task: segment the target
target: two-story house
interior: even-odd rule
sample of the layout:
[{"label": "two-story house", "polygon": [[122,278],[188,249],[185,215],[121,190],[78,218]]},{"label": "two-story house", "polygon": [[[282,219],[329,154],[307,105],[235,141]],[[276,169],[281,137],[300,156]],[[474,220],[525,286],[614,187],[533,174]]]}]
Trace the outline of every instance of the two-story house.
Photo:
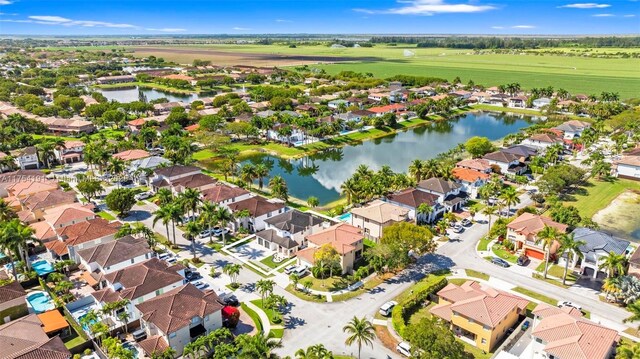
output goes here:
[{"label": "two-story house", "polygon": [[307,236],[306,238],[308,247],[297,252],[298,264],[312,267],[315,263],[315,254],[318,249],[325,245],[330,245],[335,249],[340,257],[340,266],[342,270],[342,274],[352,273],[355,263],[363,256],[364,240],[364,236],[361,229],[345,223],[339,223]]},{"label": "two-story house", "polygon": [[19,281],[13,281],[0,287],[0,323],[3,324],[21,317],[27,315],[29,312],[25,298],[27,293],[22,286]]},{"label": "two-story house", "polygon": [[546,227],[551,227],[555,228],[561,233],[566,233],[567,225],[555,222],[551,218],[530,213],[523,213],[507,225],[507,239],[515,243],[516,250],[521,250],[524,255],[538,259],[545,259],[545,251],[549,251],[550,255],[554,256],[560,244],[556,240],[549,246],[544,247],[543,243],[539,242],[538,233]]},{"label": "two-story house", "polygon": [[523,161],[522,157],[518,155],[508,152],[501,150],[497,150],[499,151],[492,152],[485,155],[482,158],[486,160],[492,165],[498,166],[500,169],[500,173],[506,176],[513,175],[521,175],[527,171],[527,165]]},{"label": "two-story house", "polygon": [[10,152],[18,168],[23,170],[28,169],[40,169],[40,164],[36,147],[34,146],[30,146]]},{"label": "two-story house", "polygon": [[435,217],[446,211],[455,211],[461,208],[467,200],[467,195],[462,190],[463,186],[453,181],[442,179],[444,178],[433,177],[419,182],[416,188],[420,190],[437,196],[437,201],[441,206],[436,209]]},{"label": "two-story house", "polygon": [[579,258],[575,254],[569,264],[572,269],[580,263],[580,271],[582,275],[589,275],[594,279],[598,278],[598,274],[602,278],[607,277],[606,269],[601,266],[605,259],[610,253],[614,253],[618,255],[627,255],[631,252],[632,248],[629,241],[621,239],[600,231],[582,227],[574,228],[573,233],[575,241],[584,241],[585,243],[579,248],[584,258]]},{"label": "two-story house", "polygon": [[563,141],[561,137],[557,136],[554,132],[545,132],[533,135],[523,141],[522,144],[528,146],[533,147],[541,151],[545,151],[549,147],[553,145],[563,145]]},{"label": "two-story house", "polygon": [[242,188],[225,184],[219,182],[214,186],[209,188],[202,191],[202,197],[203,201],[208,201],[216,204],[223,205],[227,205],[231,203],[243,200],[250,198],[253,194],[250,192]]},{"label": "two-story house", "polygon": [[181,178],[201,173],[201,169],[194,166],[189,166],[175,165],[173,166],[156,168],[154,171],[154,175],[151,180],[151,184],[155,192],[158,188],[166,187],[170,187],[172,182]]},{"label": "two-story house", "polygon": [[585,130],[591,127],[591,124],[588,122],[576,120],[572,120],[564,122],[560,125],[553,128],[560,131],[564,134],[564,139],[571,140],[580,137]]},{"label": "two-story house", "polygon": [[54,257],[73,260],[79,263],[79,259],[77,255],[78,251],[101,243],[110,241],[114,239],[115,235],[121,226],[121,223],[116,221],[110,222],[101,218],[95,218],[60,228],[51,228],[57,235],[55,239],[48,241],[44,243],[45,247],[51,252]]},{"label": "two-story house", "polygon": [[378,242],[382,236],[384,228],[395,223],[409,220],[409,209],[390,203],[379,200],[376,200],[362,207],[354,208],[351,211],[351,225],[362,228],[365,238]]},{"label": "two-story house", "polygon": [[83,157],[83,153],[85,146],[84,142],[77,140],[69,140],[64,142],[64,147],[58,147],[54,148],[54,152],[56,159],[59,163],[71,163],[78,162],[82,161]]},{"label": "two-story house", "polygon": [[452,171],[452,174],[458,184],[462,185],[462,190],[470,196],[470,198],[478,198],[478,190],[487,183],[487,182],[491,177],[491,175],[486,173],[471,169],[459,167],[455,167]]},{"label": "two-story house", "polygon": [[[415,188],[410,188],[397,192],[393,193],[387,196],[385,200],[390,203],[407,209],[409,210],[408,214],[408,218],[420,223],[430,223],[434,221],[438,213],[442,213],[441,209],[443,206],[438,201],[438,196]],[[433,209],[428,213],[418,213],[417,209],[422,204],[426,204]]]},{"label": "two-story house", "polygon": [[251,232],[257,232],[266,228],[265,220],[279,214],[286,212],[288,209],[281,201],[275,200],[268,200],[261,196],[253,196],[245,199],[230,203],[226,205],[232,213],[237,213],[244,210],[248,211],[249,217],[236,218],[236,222],[232,225],[243,227]]},{"label": "two-story house", "polygon": [[0,358],[12,359],[17,358],[23,359],[27,358],[60,359],[70,359],[71,355],[59,335],[49,337],[45,331],[45,325],[40,319],[37,314],[31,314],[6,323],[0,326],[0,340],[2,343],[2,348],[0,351]]},{"label": "two-story house", "polygon": [[304,247],[307,245],[306,236],[322,229],[322,226],[327,220],[309,213],[302,212],[296,209],[269,218],[264,221],[266,225],[265,229],[256,233],[257,243],[284,256],[289,257],[295,254],[299,247]]},{"label": "two-story house", "polygon": [[525,299],[509,293],[492,288],[474,281],[467,281],[460,286],[450,283],[437,293],[439,299],[438,304],[430,309],[430,313],[448,322],[455,334],[471,342],[478,348],[486,352],[491,352],[502,339],[509,334],[508,329],[514,326],[526,312],[529,301]]},{"label": "two-story house", "polygon": [[170,347],[175,351],[175,357],[181,357],[185,346],[199,337],[222,327],[223,321],[221,312],[223,305],[219,303],[219,298],[213,290],[201,291],[191,284],[186,284],[150,299],[136,305],[136,316],[140,318],[141,327],[147,334],[147,338],[138,343],[150,358],[154,353],[161,353]]}]

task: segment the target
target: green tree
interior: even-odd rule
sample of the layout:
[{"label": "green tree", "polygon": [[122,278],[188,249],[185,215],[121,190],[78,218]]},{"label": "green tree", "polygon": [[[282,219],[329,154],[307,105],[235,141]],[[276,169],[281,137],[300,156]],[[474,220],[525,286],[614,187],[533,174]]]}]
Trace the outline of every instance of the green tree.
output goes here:
[{"label": "green tree", "polygon": [[[631,322],[635,322],[640,321],[640,301],[636,301],[636,302],[629,304],[625,309],[633,314],[629,317],[624,319],[623,321],[624,323]],[[640,326],[637,326],[638,330],[640,330]],[[634,359],[636,359],[635,356]]]},{"label": "green tree", "polygon": [[545,260],[544,277],[546,280],[547,276],[548,268],[550,253],[551,248],[554,242],[558,241],[562,235],[557,228],[545,225],[545,226],[541,231],[537,233],[536,238],[536,244],[542,243],[542,247],[544,251],[545,256]]},{"label": "green tree", "polygon": [[78,191],[89,201],[96,196],[104,191],[104,189],[100,181],[94,180],[85,180],[78,183],[77,186]]},{"label": "green tree", "polygon": [[265,279],[261,279],[256,282],[255,286],[256,290],[260,293],[262,300],[262,305],[264,308],[265,302],[265,297],[272,293],[274,288],[275,282],[272,280]]},{"label": "green tree", "polygon": [[365,318],[357,318],[355,315],[348,324],[343,327],[343,331],[349,335],[345,341],[346,346],[350,346],[356,343],[358,347],[358,359],[360,359],[361,355],[361,349],[363,344],[372,346],[374,340],[376,336],[374,328],[370,321]]},{"label": "green tree", "polygon": [[568,266],[569,262],[573,260],[574,257],[583,258],[584,256],[579,247],[586,245],[586,242],[581,240],[575,240],[573,233],[561,236],[560,242],[560,246],[557,253],[560,257],[566,254],[565,265],[562,282],[564,286],[566,283],[566,278],[568,270]]},{"label": "green tree", "polygon": [[281,176],[278,175],[271,178],[269,182],[269,186],[273,195],[278,198],[286,202],[288,201],[288,189],[287,185],[285,181]]},{"label": "green tree", "polygon": [[196,221],[190,221],[186,226],[185,228],[185,232],[184,232],[187,238],[191,243],[191,247],[193,256],[193,260],[195,261],[197,257],[196,244],[196,239],[202,228],[200,223]]},{"label": "green tree", "polygon": [[134,193],[131,189],[123,188],[118,188],[109,193],[105,198],[106,206],[111,210],[118,213],[120,217],[126,217],[126,216],[136,202],[134,197]]},{"label": "green tree", "polygon": [[500,195],[500,198],[504,204],[508,209],[509,214],[510,212],[511,206],[515,205],[520,203],[520,199],[514,187],[508,186],[510,187],[505,188]]},{"label": "green tree", "polygon": [[314,208],[318,206],[319,204],[319,200],[318,198],[314,196],[310,196],[307,200],[307,202],[308,206]]},{"label": "green tree", "polygon": [[232,263],[229,263],[223,267],[223,273],[224,273],[229,276],[232,282],[233,283],[237,283],[237,278],[239,274],[241,269],[241,265]]},{"label": "green tree", "polygon": [[628,264],[627,259],[624,254],[617,254],[612,251],[602,259],[602,263],[599,265],[599,269],[606,269],[609,277],[619,276],[624,274],[626,270]]},{"label": "green tree", "polygon": [[410,262],[410,253],[416,255],[420,255],[433,252],[436,247],[433,237],[433,233],[426,227],[418,226],[412,223],[406,222],[398,222],[384,228],[382,236],[379,243],[388,250],[391,267],[404,266]]},{"label": "green tree", "polygon": [[408,325],[404,331],[407,340],[412,344],[412,358],[423,359],[439,358],[458,359],[463,359],[467,358],[463,344],[456,339],[451,330],[443,324],[439,323],[434,318],[422,318],[418,323]]},{"label": "green tree", "polygon": [[[228,224],[234,220],[234,215],[230,212],[228,208],[224,206],[218,206],[217,210],[214,217],[217,224],[218,223],[221,229],[221,234],[223,241],[223,245],[226,246],[226,236],[225,231]],[[240,214],[248,216],[249,215],[248,211],[244,210],[238,213],[238,217],[243,217]]]},{"label": "green tree", "polygon": [[299,349],[295,354],[295,359],[333,359],[333,353],[327,349],[321,344],[316,344],[309,347],[305,349]]},{"label": "green tree", "polygon": [[475,158],[480,157],[496,149],[489,139],[485,137],[474,136],[467,140],[464,146],[467,152],[468,152]]}]

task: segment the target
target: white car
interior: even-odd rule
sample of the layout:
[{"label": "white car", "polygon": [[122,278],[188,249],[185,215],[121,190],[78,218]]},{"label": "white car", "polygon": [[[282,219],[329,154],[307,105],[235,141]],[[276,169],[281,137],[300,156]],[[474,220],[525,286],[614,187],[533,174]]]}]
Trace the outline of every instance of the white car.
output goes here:
[{"label": "white car", "polygon": [[292,271],[292,274],[295,274],[301,277],[307,272],[308,268],[305,265],[301,265],[297,267]]},{"label": "white car", "polygon": [[200,281],[196,281],[191,283],[197,288],[201,290],[202,290],[208,287],[208,284],[204,282]]},{"label": "white car", "polygon": [[150,198],[152,196],[151,193],[147,192],[141,192],[143,193],[136,194],[134,197],[137,201],[144,200]]},{"label": "white car", "polygon": [[569,301],[559,301],[558,303],[558,307],[572,307],[580,311],[582,311],[582,307],[579,305]]},{"label": "white car", "polygon": [[203,239],[206,238],[210,237],[212,232],[210,230],[206,229],[199,233],[199,238]]},{"label": "white car", "polygon": [[297,266],[295,265],[289,265],[284,268],[284,273],[287,274],[292,274],[294,270],[295,270]]},{"label": "white car", "polygon": [[401,342],[397,345],[396,350],[401,354],[407,357],[410,357],[411,355],[411,346],[409,343],[402,341],[404,342]]},{"label": "white car", "polygon": [[379,313],[384,316],[389,316],[394,306],[396,306],[398,303],[394,301],[389,301],[382,305],[379,310]]}]

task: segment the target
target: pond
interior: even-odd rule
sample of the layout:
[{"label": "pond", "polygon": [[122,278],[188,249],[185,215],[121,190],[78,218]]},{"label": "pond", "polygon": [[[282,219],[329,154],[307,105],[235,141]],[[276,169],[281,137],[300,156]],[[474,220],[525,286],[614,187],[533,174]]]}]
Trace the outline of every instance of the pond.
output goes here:
[{"label": "pond", "polygon": [[256,163],[266,160],[270,168],[270,176],[280,175],[285,179],[291,196],[305,200],[311,196],[317,197],[322,205],[340,199],[340,185],[351,176],[359,165],[364,164],[377,171],[384,165],[389,165],[394,172],[406,172],[411,161],[418,158],[423,160],[433,158],[438,154],[446,151],[474,136],[484,136],[494,141],[530,125],[532,121],[531,117],[485,112],[465,114],[449,121],[418,127],[356,145],[335,149],[300,159],[288,160],[266,155],[257,155],[244,162]]},{"label": "pond", "polygon": [[167,98],[169,102],[176,102],[180,101],[189,103],[203,97],[207,97],[205,93],[197,94],[184,94],[168,92],[154,89],[148,89],[146,88],[142,89],[137,86],[128,87],[113,89],[96,89],[96,91],[104,95],[109,101],[114,100],[123,103],[127,103],[140,100],[144,96],[148,102],[154,100],[161,98]]}]

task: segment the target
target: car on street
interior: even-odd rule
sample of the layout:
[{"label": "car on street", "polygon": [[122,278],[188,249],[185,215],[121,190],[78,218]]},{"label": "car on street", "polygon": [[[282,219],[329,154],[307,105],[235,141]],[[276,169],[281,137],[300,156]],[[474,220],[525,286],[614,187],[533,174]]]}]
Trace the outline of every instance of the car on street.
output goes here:
[{"label": "car on street", "polygon": [[202,275],[199,272],[195,271],[190,271],[192,272],[187,272],[185,275],[186,279],[191,282],[197,280],[202,279]]},{"label": "car on street", "polygon": [[500,258],[494,257],[491,260],[492,263],[502,267],[505,268],[511,267],[510,266],[510,264],[506,261]]},{"label": "car on street", "polygon": [[182,224],[186,224],[197,219],[197,216],[193,215],[191,216],[186,216],[184,217],[182,222],[184,223]]},{"label": "car on street", "polygon": [[296,268],[298,266],[294,265],[289,265],[284,268],[284,273],[287,274],[292,274],[292,273]]},{"label": "car on street", "polygon": [[531,321],[527,320],[522,324],[521,329],[522,331],[526,331],[529,327],[530,326],[530,322]]},{"label": "car on street", "polygon": [[134,198],[138,201],[144,200],[149,198],[153,195],[149,192],[143,192],[135,195]]},{"label": "car on street", "polygon": [[396,347],[397,352],[403,355],[403,356],[410,357],[411,355],[411,346],[409,343],[402,341],[404,342],[400,342]]},{"label": "car on street", "polygon": [[237,307],[241,304],[235,295],[229,295],[225,297],[224,296],[223,301],[224,305],[230,306]]},{"label": "car on street", "polygon": [[472,225],[472,223],[469,219],[465,218],[461,220],[460,224],[465,227],[468,227]]},{"label": "car on street", "polygon": [[177,258],[173,256],[171,256],[164,260],[166,261],[166,262],[170,264],[174,264],[177,263]]},{"label": "car on street", "polygon": [[453,232],[456,233],[460,233],[464,232],[464,227],[459,224],[456,224],[453,228]]},{"label": "car on street", "polygon": [[522,266],[527,266],[530,261],[530,260],[527,256],[523,254],[524,255],[519,256],[517,260],[517,265]]},{"label": "car on street", "polygon": [[201,290],[202,290],[208,287],[208,284],[204,282],[200,281],[192,282],[192,284],[197,288]]},{"label": "car on street", "polygon": [[582,311],[582,307],[579,305],[569,301],[559,301],[558,303],[558,307],[572,307],[580,311]]},{"label": "car on street", "polygon": [[385,303],[379,308],[379,313],[384,316],[389,316],[394,306],[396,306],[398,303],[394,301],[389,301]]}]

